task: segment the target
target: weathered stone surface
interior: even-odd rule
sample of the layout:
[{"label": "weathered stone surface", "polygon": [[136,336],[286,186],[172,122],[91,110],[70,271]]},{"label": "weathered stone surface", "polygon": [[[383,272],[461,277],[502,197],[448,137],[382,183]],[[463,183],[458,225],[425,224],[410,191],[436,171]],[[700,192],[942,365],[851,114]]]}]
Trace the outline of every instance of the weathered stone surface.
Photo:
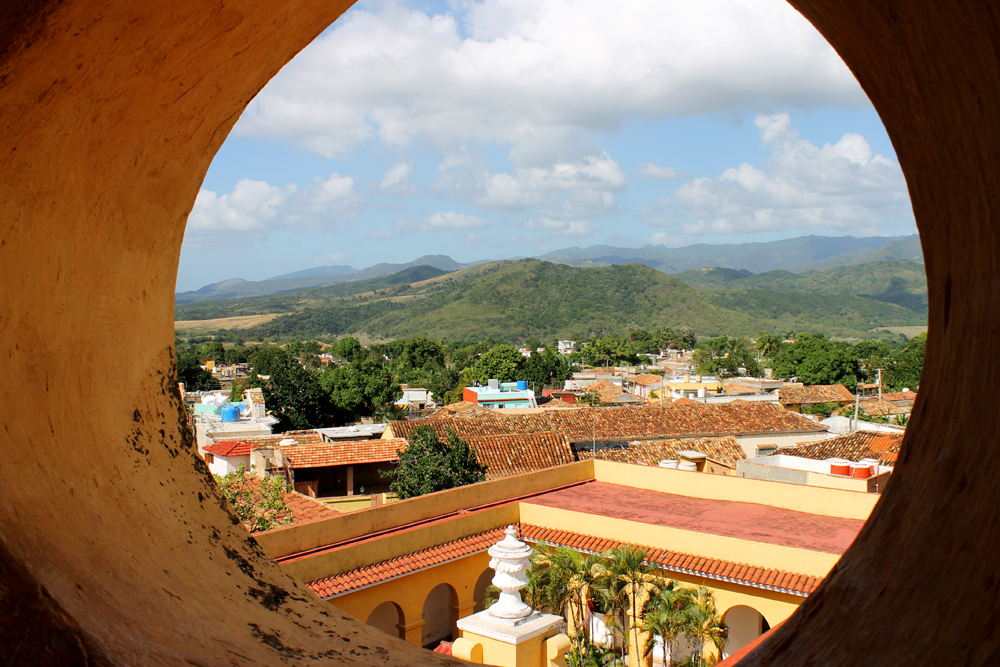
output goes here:
[{"label": "weathered stone surface", "polygon": [[[345,0],[51,0],[25,0],[0,11],[0,352],[5,380],[0,387],[0,568],[4,572],[2,652],[20,664],[317,664],[439,663],[448,660],[387,638],[331,611],[300,584],[285,576],[230,518],[183,428],[171,360],[173,288],[185,221],[210,161],[248,101],[288,60],[351,4]],[[928,263],[930,342],[924,380],[900,463],[883,501],[839,566],[803,608],[747,660],[748,665],[996,664],[998,656],[1000,562],[998,552],[1000,451],[994,419],[1000,375],[998,198],[1000,194],[1000,9],[995,3],[952,0],[861,2],[792,0],[844,56],[881,114],[905,172]],[[66,649],[69,653],[22,657],[11,650],[22,637],[37,651]]]}]

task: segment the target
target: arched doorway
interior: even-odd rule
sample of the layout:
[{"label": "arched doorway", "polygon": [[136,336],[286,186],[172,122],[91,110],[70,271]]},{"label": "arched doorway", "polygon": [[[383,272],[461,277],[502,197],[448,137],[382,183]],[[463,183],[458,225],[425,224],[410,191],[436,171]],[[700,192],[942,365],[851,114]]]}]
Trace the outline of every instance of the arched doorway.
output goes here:
[{"label": "arched doorway", "polygon": [[454,631],[455,615],[454,608],[457,604],[457,595],[451,584],[443,583],[434,587],[428,594],[424,602],[422,612],[423,625],[421,645],[427,648],[434,648],[441,640],[451,640]]},{"label": "arched doorway", "polygon": [[723,619],[729,629],[729,635],[725,650],[725,655],[732,655],[771,628],[766,619],[759,611],[752,607],[743,605],[735,605],[725,612]]},{"label": "arched doorway", "polygon": [[485,610],[484,601],[488,594],[487,590],[491,583],[495,572],[491,569],[486,569],[478,578],[474,587],[474,600],[475,602],[474,613]]},{"label": "arched doorway", "polygon": [[404,638],[404,632],[401,627],[405,624],[405,618],[402,610],[395,602],[387,601],[380,604],[371,612],[366,620],[366,624],[381,630],[392,637]]}]

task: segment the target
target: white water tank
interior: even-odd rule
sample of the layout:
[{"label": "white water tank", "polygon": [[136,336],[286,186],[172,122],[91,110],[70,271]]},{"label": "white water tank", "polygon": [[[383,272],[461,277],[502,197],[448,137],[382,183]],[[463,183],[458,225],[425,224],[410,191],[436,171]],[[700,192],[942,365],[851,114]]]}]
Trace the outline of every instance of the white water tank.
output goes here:
[{"label": "white water tank", "polygon": [[675,459],[669,459],[667,460],[661,460],[658,465],[658,467],[665,468],[674,469],[678,469],[678,461]]},{"label": "white water tank", "polygon": [[697,472],[698,468],[697,463],[690,461],[682,461],[678,463],[677,468],[680,470],[695,472]]}]

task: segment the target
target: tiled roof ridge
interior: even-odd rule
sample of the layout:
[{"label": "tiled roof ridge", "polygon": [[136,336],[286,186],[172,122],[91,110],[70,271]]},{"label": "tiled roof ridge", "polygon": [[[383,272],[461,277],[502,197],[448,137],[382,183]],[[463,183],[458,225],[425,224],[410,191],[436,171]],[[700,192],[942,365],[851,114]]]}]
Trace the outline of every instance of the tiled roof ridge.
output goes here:
[{"label": "tiled roof ridge", "polygon": [[[394,579],[484,551],[502,538],[505,526],[496,528],[374,564],[307,583],[314,592],[326,599]],[[640,545],[635,545],[647,551],[649,559],[664,570],[806,597],[815,590],[822,578],[779,570]],[[564,546],[588,553],[601,554],[627,543],[621,541],[520,523],[515,523],[520,539],[532,542],[544,541],[548,544]]]},{"label": "tiled roof ridge", "polygon": [[254,444],[243,439],[231,439],[222,441],[215,442],[204,447],[204,451],[223,457],[236,456],[241,456],[249,454],[254,449],[258,447]]},{"label": "tiled roof ridge", "polygon": [[[822,579],[817,577],[730,561],[699,556],[641,545],[632,545],[645,550],[650,556],[648,560],[665,570],[780,592],[805,598],[813,592]],[[558,546],[564,546],[585,552],[599,555],[628,543],[616,540],[591,536],[557,529],[549,529],[529,524],[519,524],[520,539],[535,542],[541,541]],[[542,535],[546,535],[557,539],[548,539]]]}]

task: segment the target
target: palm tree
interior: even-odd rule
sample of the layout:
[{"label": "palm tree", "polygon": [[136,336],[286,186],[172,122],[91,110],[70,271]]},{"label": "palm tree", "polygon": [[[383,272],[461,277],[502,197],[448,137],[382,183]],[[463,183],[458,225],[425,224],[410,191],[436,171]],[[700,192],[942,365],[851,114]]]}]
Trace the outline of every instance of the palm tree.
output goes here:
[{"label": "palm tree", "polygon": [[678,638],[685,632],[689,620],[687,609],[692,599],[692,589],[682,587],[672,580],[668,580],[666,584],[656,590],[649,598],[644,608],[642,629],[649,633],[645,649],[647,653],[654,648],[657,636],[661,637],[664,647],[666,667],[671,667],[675,663],[677,643]]},{"label": "palm tree", "polygon": [[[631,545],[624,545],[607,552],[605,556],[609,559],[606,592],[609,603],[609,617],[613,611],[616,623],[622,628],[627,639],[626,643],[630,650],[641,651],[643,658],[648,652],[644,644],[639,641],[641,611],[645,605],[645,598],[658,584],[661,578],[657,567],[647,562],[648,554],[645,550]],[[622,646],[622,657],[624,658],[625,646]]]},{"label": "palm tree", "polygon": [[541,543],[536,546],[532,559],[534,575],[533,594],[538,609],[566,616],[570,623],[569,633],[572,640],[574,662],[579,665],[593,661],[596,654],[589,635],[590,625],[587,600],[591,592],[600,588],[607,575],[607,570],[604,557],[592,554],[582,554],[568,547],[560,547],[550,550]]},{"label": "palm tree", "polygon": [[777,335],[762,331],[758,334],[756,342],[756,348],[758,352],[758,362],[767,357],[778,350],[782,339]]},{"label": "palm tree", "polygon": [[692,594],[691,603],[687,608],[686,627],[683,634],[687,637],[692,647],[692,663],[697,667],[701,667],[704,648],[708,642],[712,642],[719,651],[721,656],[728,638],[728,628],[722,620],[717,610],[713,594],[706,588],[700,585]]}]

